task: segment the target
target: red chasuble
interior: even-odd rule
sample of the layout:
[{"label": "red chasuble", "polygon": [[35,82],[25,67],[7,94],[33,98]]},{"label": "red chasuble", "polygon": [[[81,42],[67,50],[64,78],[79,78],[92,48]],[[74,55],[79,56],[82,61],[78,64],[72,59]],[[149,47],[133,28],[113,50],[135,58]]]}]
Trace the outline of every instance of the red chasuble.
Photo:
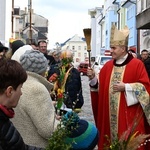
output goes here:
[{"label": "red chasuble", "polygon": [[[114,141],[118,135],[120,137],[124,132],[132,126],[134,119],[135,118],[139,116],[140,118],[141,113],[143,110],[140,103],[131,106],[127,106],[125,95],[125,92],[119,92],[113,93],[112,86],[116,81],[122,81],[122,82],[131,84],[131,86],[141,84],[145,90],[141,95],[146,95],[146,93],[149,97],[150,89],[150,84],[148,76],[144,66],[142,62],[138,59],[134,58],[129,55],[126,61],[121,65],[115,65],[115,61],[113,60],[107,62],[101,70],[99,77],[99,88],[98,92],[92,91],[91,92],[91,96],[93,111],[94,116],[96,125],[99,131],[100,136],[98,146],[98,150],[102,150],[104,149],[104,145],[107,144],[107,140],[106,135],[108,136],[111,141]],[[149,126],[144,113],[143,113],[141,118],[135,131],[139,131],[139,135],[141,133],[150,133],[149,131],[148,131],[150,127]],[[139,148],[142,149],[148,149],[143,147]]]}]

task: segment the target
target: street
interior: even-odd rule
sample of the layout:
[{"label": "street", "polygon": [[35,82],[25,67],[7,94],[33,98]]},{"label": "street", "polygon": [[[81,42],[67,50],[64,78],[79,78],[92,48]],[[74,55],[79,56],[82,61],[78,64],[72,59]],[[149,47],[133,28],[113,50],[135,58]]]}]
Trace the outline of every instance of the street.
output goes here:
[{"label": "street", "polygon": [[84,120],[90,121],[94,123],[94,119],[92,109],[91,103],[90,92],[89,81],[87,76],[81,76],[82,86],[84,101],[84,105],[83,105],[81,113],[79,115],[81,119],[86,119]]},{"label": "street", "polygon": [[[90,121],[94,123],[94,119],[92,109],[91,103],[90,92],[89,81],[87,76],[81,76],[82,83],[82,87],[84,100],[84,105],[83,105],[81,113],[79,113],[79,115],[81,119],[86,119],[84,120]],[[97,150],[98,149],[97,146],[96,146],[94,150]]]}]

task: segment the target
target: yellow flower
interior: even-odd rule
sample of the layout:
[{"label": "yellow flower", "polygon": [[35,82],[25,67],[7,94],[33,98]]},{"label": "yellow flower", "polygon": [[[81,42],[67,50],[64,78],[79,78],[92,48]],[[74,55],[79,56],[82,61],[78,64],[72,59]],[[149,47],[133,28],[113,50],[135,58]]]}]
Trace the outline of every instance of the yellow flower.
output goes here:
[{"label": "yellow flower", "polygon": [[63,90],[59,88],[58,89],[57,91],[58,95],[63,93]]}]

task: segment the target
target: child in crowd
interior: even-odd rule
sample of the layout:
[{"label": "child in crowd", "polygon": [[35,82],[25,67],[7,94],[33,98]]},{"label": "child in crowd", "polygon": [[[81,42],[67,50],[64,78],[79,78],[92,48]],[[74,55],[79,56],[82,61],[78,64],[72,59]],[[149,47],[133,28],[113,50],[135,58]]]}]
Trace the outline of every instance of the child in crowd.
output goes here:
[{"label": "child in crowd", "polygon": [[23,140],[21,136],[10,120],[10,118],[13,118],[15,114],[13,108],[15,108],[17,106],[19,99],[22,94],[22,93],[21,89],[23,84],[26,80],[27,78],[27,74],[26,72],[18,62],[14,60],[10,60],[0,59],[0,150],[43,150],[43,149],[30,146],[26,145]]}]

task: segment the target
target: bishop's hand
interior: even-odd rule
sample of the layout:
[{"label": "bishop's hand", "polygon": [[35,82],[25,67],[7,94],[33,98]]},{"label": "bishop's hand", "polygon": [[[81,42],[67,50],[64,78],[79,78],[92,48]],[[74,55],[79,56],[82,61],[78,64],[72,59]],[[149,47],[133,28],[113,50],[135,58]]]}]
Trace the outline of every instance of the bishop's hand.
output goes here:
[{"label": "bishop's hand", "polygon": [[87,75],[91,81],[95,76],[95,72],[94,69],[90,68],[88,68],[87,71]]}]

